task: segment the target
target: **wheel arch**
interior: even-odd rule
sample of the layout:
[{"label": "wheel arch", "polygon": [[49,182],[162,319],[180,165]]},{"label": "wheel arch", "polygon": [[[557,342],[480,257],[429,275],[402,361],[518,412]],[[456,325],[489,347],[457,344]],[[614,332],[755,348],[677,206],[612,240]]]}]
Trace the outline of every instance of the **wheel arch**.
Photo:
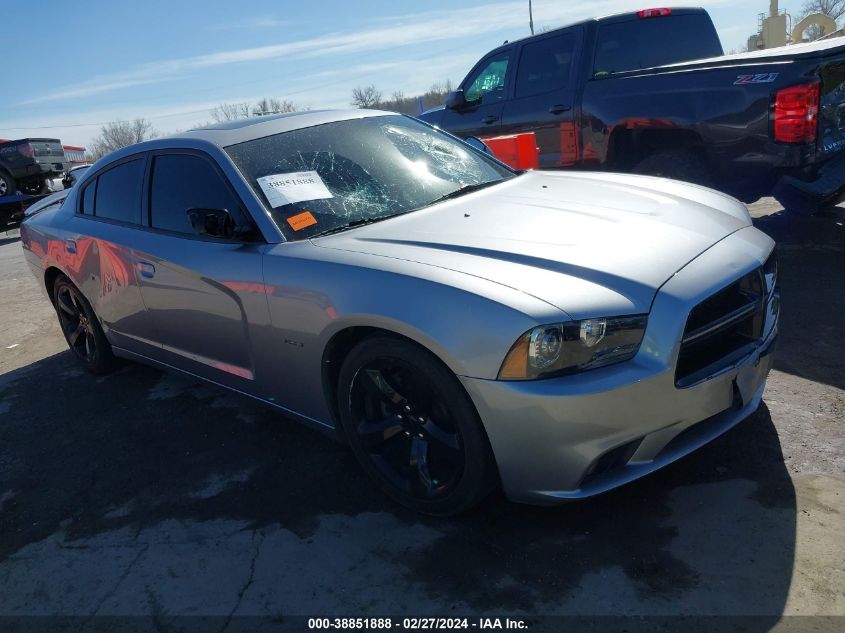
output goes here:
[{"label": "wheel arch", "polygon": [[51,303],[54,303],[54,288],[57,278],[61,275],[66,275],[62,270],[55,266],[51,265],[45,269],[44,276],[44,285]]},{"label": "wheel arch", "polygon": [[609,142],[609,164],[614,168],[629,170],[644,159],[656,154],[671,150],[675,151],[684,150],[694,153],[706,160],[707,156],[705,141],[695,130],[688,129],[632,128],[617,128],[611,135]]},{"label": "wheel arch", "polygon": [[323,350],[321,362],[321,381],[326,404],[339,435],[340,431],[337,391],[339,375],[342,364],[349,354],[361,341],[374,336],[384,336],[391,337],[408,342],[422,349],[430,354],[446,368],[452,372],[458,374],[454,365],[454,361],[450,362],[443,358],[443,354],[437,352],[429,341],[424,341],[409,335],[383,325],[361,324],[347,324],[331,334]]}]

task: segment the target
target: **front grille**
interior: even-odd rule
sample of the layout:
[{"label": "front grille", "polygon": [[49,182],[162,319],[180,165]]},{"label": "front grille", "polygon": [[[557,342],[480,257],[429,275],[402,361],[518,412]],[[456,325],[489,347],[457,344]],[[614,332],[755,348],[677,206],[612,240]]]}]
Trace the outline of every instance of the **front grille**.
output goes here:
[{"label": "front grille", "polygon": [[675,381],[678,387],[689,386],[731,364],[752,350],[762,339],[764,333],[766,300],[776,284],[777,264],[773,253],[763,266],[752,271],[695,306],[690,313],[686,325],[677,363]]}]

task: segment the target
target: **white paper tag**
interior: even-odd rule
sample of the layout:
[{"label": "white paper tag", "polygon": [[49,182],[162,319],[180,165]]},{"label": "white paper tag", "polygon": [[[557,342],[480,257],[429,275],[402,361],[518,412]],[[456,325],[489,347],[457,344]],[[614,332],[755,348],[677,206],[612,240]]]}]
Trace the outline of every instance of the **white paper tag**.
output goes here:
[{"label": "white paper tag", "polygon": [[257,179],[257,181],[272,207],[275,208],[302,201],[334,198],[316,171],[298,172],[268,175]]}]

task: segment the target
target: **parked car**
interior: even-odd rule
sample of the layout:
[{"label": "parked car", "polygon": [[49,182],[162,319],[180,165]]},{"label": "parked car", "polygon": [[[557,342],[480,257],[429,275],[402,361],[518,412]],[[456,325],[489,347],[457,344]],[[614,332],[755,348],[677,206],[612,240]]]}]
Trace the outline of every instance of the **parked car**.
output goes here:
[{"label": "parked car", "polygon": [[54,305],[68,344],[83,366],[96,373],[109,371],[117,356],[188,373],[253,398],[344,439],[382,490],[410,508],[436,515],[454,514],[480,501],[499,480],[511,500],[546,504],[595,495],[653,471],[706,443],[755,411],[761,400],[777,330],[778,298],[772,240],[754,228],[744,205],[716,191],[669,180],[618,174],[513,171],[471,146],[411,118],[382,111],[309,112],[224,123],[121,149],[92,165],[59,209],[46,210],[23,222],[21,236],[27,262]]},{"label": "parked car", "polygon": [[13,141],[0,142],[0,197],[15,195],[19,192],[32,195],[47,193],[49,189],[49,180],[60,176],[70,167],[60,141],[56,139],[22,139]]},{"label": "parked car", "polygon": [[774,194],[789,210],[807,214],[845,199],[845,41],[838,39],[722,57],[722,48],[710,18],[703,9],[654,9],[590,20],[500,46],[483,57],[441,107],[422,114],[421,119],[459,136],[492,137],[529,132],[535,133],[540,168],[584,168],[662,176],[713,186],[746,202]]},{"label": "parked car", "polygon": [[79,165],[71,167],[65,174],[62,180],[62,184],[66,190],[67,189],[71,188],[86,171],[90,168],[91,164],[86,164],[84,165]]}]

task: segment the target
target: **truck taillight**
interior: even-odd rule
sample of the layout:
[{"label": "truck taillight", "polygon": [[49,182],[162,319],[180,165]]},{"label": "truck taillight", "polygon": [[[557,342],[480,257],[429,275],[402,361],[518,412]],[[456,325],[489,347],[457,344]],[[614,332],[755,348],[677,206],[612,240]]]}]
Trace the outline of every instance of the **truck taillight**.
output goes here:
[{"label": "truck taillight", "polygon": [[648,9],[639,10],[637,14],[639,18],[643,18],[662,17],[671,16],[672,12],[671,8],[654,8]]},{"label": "truck taillight", "polygon": [[818,82],[787,87],[776,92],[774,103],[774,139],[779,142],[800,144],[814,142],[817,137],[820,90]]},{"label": "truck taillight", "polygon": [[28,143],[23,143],[18,146],[18,152],[22,155],[28,158],[34,158],[34,151],[32,145]]}]

